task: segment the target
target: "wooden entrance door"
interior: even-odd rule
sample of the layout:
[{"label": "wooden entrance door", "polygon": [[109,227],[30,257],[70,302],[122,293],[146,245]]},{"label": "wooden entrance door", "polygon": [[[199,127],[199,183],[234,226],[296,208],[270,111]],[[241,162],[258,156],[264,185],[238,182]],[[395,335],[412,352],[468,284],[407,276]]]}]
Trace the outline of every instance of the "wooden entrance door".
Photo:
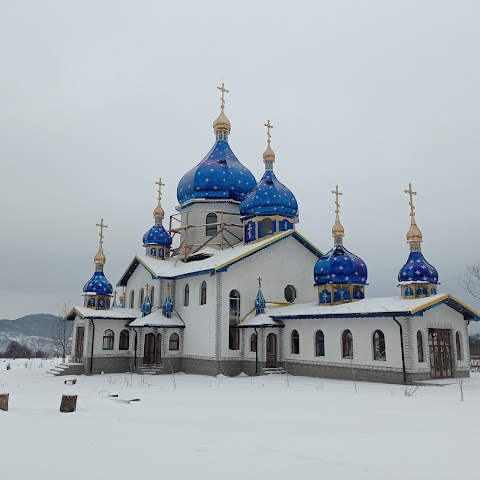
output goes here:
[{"label": "wooden entrance door", "polygon": [[271,333],[267,336],[266,343],[266,368],[277,368],[277,339],[275,334]]},{"label": "wooden entrance door", "polygon": [[152,333],[148,333],[150,334],[145,335],[144,356],[143,363],[146,364],[154,364],[155,362],[155,335]]},{"label": "wooden entrance door", "polygon": [[77,327],[76,335],[75,352],[75,362],[78,363],[82,363],[83,361],[84,338],[84,332],[85,328],[83,327]]},{"label": "wooden entrance door", "polygon": [[451,339],[450,331],[445,329],[429,329],[428,333],[430,357],[431,375],[432,378],[447,378],[452,377]]}]

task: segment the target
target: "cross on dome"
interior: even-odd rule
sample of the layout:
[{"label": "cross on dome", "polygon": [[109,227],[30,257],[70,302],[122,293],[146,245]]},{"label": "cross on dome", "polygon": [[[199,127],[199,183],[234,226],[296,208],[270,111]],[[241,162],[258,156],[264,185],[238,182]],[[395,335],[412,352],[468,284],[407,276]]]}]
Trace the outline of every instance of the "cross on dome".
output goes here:
[{"label": "cross on dome", "polygon": [[410,228],[407,234],[407,241],[411,246],[411,251],[421,251],[420,245],[422,241],[422,234],[416,223],[415,216],[415,207],[413,203],[413,196],[418,194],[413,191],[411,182],[409,186],[407,190],[403,192],[409,195],[409,200],[411,223]]},{"label": "cross on dome", "polygon": [[100,227],[99,237],[99,246],[98,251],[94,258],[94,262],[97,267],[98,272],[103,270],[103,266],[106,262],[106,256],[104,255],[103,248],[103,240],[104,238],[103,229],[108,227],[101,218],[101,222],[96,224],[96,226]]},{"label": "cross on dome", "polygon": [[335,195],[335,212],[336,216],[334,225],[332,229],[332,236],[334,237],[334,241],[335,245],[342,245],[343,243],[344,232],[344,228],[340,221],[339,213],[340,211],[339,196],[344,195],[339,190],[338,184],[336,185],[335,190],[330,191]]},{"label": "cross on dome", "polygon": [[101,219],[101,222],[96,224],[96,226],[100,227],[100,234],[99,232],[100,239],[100,243],[103,243],[103,237],[104,239],[103,230],[104,228],[108,228],[108,226],[103,223],[103,219]]},{"label": "cross on dome", "polygon": [[273,150],[271,148],[271,134],[270,132],[273,127],[274,126],[270,123],[270,119],[263,125],[268,128],[267,129],[267,147],[264,153],[263,152],[263,157],[265,165],[266,170],[273,170],[273,164],[275,161],[275,154]]},{"label": "cross on dome", "polygon": [[268,120],[266,124],[263,125],[266,127],[267,127],[267,142],[269,147],[270,147],[271,139],[271,135],[270,131],[273,127],[274,126],[270,124],[270,120]]},{"label": "cross on dome", "polygon": [[414,215],[414,212],[415,208],[413,202],[413,195],[417,195],[417,192],[414,192],[412,188],[412,184],[410,182],[408,190],[406,190],[403,192],[409,194],[410,199],[409,204],[411,208],[411,215]]},{"label": "cross on dome", "polygon": [[341,196],[344,194],[339,191],[338,185],[336,185],[336,187],[334,191],[332,189],[331,193],[335,194],[336,199],[335,202],[336,208],[335,213],[339,213],[340,204],[339,203],[339,196]]},{"label": "cross on dome", "polygon": [[225,93],[229,93],[229,89],[228,91],[224,86],[224,84],[223,81],[221,87],[219,86],[217,86],[217,90],[218,89],[222,92],[221,97],[221,108],[222,112],[224,111],[225,103],[225,99],[224,95]]}]

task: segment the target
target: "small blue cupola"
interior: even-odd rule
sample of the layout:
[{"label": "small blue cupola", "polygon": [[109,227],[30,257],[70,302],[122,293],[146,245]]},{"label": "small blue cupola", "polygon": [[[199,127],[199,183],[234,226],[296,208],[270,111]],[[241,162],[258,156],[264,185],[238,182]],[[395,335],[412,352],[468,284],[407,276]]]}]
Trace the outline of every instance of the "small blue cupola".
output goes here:
[{"label": "small blue cupola", "polygon": [[172,245],[172,239],[170,235],[163,226],[162,224],[165,214],[161,204],[161,194],[162,196],[161,188],[165,185],[160,178],[156,185],[158,185],[158,203],[153,212],[155,222],[154,226],[145,233],[143,237],[143,245],[146,249],[146,255],[157,259],[164,260],[169,258],[171,243]]},{"label": "small blue cupola", "polygon": [[437,294],[438,276],[437,270],[429,263],[425,259],[421,251],[421,244],[423,240],[422,233],[416,224],[415,213],[415,207],[413,203],[413,196],[417,194],[413,190],[410,182],[408,190],[404,191],[410,196],[410,217],[411,219],[410,228],[406,235],[407,241],[410,245],[410,253],[406,263],[400,270],[398,276],[398,280],[401,291],[402,297],[407,299],[422,298]]},{"label": "small blue cupola", "polygon": [[266,304],[261,287],[262,278],[258,278],[258,288],[257,295],[255,301],[256,315],[263,314],[265,313]]},{"label": "small blue cupola", "polygon": [[244,228],[244,243],[251,243],[275,234],[294,229],[294,224],[298,222],[298,203],[292,192],[278,180],[273,171],[273,165],[275,161],[275,154],[271,147],[271,138],[270,129],[274,127],[268,121],[265,125],[267,129],[267,148],[262,156],[265,166],[265,174],[243,201],[240,206],[240,212]]},{"label": "small blue cupola", "polygon": [[216,137],[215,144],[199,164],[185,174],[179,182],[177,190],[177,197],[180,209],[191,203],[198,202],[218,201],[239,204],[257,183],[253,175],[237,158],[231,149],[228,141],[228,137],[231,130],[231,124],[224,112],[225,104],[224,94],[228,92],[222,83],[222,87],[216,87],[222,92],[221,103],[221,113],[213,123],[213,127]]},{"label": "small blue cupola", "polygon": [[142,317],[146,317],[145,316],[150,314],[152,310],[152,307],[150,299],[149,290],[150,286],[147,284],[145,287],[145,296],[143,302],[141,306]]},{"label": "small blue cupola", "polygon": [[340,221],[339,212],[339,196],[343,194],[339,192],[337,184],[335,191],[332,191],[336,197],[335,203],[336,207],[335,211],[336,215],[335,223],[332,229],[332,235],[334,239],[334,247],[317,261],[314,268],[314,277],[315,285],[318,289],[318,300],[320,305],[330,305],[346,303],[363,299],[365,295],[364,290],[367,280],[367,267],[363,260],[346,249],[343,244],[344,232],[344,228]]},{"label": "small blue cupola", "polygon": [[165,299],[164,302],[162,310],[162,315],[167,318],[171,318],[173,310],[173,306],[170,293],[170,285],[168,285],[167,288],[167,294]]},{"label": "small blue cupola", "polygon": [[97,309],[106,309],[110,308],[110,300],[113,293],[113,287],[106,278],[103,271],[103,267],[106,262],[106,257],[103,251],[103,229],[109,227],[104,224],[102,219],[100,223],[96,225],[100,228],[100,238],[98,251],[94,258],[95,270],[93,275],[83,288],[84,302],[84,306]]}]

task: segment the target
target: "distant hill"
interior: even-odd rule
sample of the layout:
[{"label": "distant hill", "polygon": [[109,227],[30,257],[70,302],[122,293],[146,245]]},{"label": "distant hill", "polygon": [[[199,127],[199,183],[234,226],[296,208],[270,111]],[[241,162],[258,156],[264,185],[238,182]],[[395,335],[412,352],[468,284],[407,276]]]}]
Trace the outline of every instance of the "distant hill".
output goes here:
[{"label": "distant hill", "polygon": [[45,339],[49,346],[51,343],[51,332],[52,326],[58,317],[50,314],[32,314],[13,320],[0,320],[0,350],[4,350],[13,339],[24,344],[32,345],[32,341],[39,337]]}]

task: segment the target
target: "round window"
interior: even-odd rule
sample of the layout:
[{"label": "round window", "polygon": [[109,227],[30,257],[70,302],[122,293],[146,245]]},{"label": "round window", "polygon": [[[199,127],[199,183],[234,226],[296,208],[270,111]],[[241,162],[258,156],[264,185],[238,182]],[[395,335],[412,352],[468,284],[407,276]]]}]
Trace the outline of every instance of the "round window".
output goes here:
[{"label": "round window", "polygon": [[284,296],[287,302],[292,303],[294,302],[297,296],[297,292],[294,286],[290,285],[287,285],[284,290]]}]

